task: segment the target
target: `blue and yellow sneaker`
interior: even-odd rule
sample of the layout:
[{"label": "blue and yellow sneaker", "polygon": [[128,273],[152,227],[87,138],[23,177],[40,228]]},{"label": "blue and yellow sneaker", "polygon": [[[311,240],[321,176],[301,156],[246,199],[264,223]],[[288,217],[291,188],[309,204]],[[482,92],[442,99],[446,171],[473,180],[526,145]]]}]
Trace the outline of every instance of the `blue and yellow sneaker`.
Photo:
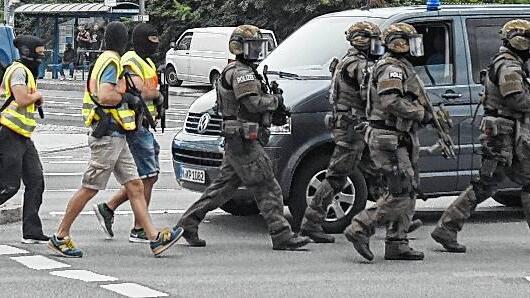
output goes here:
[{"label": "blue and yellow sneaker", "polygon": [[174,244],[181,238],[184,231],[181,227],[177,227],[173,229],[167,228],[167,227],[160,231],[156,240],[150,242],[150,247],[155,256],[159,256],[161,254]]},{"label": "blue and yellow sneaker", "polygon": [[65,257],[76,258],[80,258],[83,256],[83,252],[75,246],[74,242],[72,241],[70,237],[66,237],[61,240],[59,240],[55,234],[50,238],[48,244],[48,248],[59,255]]}]

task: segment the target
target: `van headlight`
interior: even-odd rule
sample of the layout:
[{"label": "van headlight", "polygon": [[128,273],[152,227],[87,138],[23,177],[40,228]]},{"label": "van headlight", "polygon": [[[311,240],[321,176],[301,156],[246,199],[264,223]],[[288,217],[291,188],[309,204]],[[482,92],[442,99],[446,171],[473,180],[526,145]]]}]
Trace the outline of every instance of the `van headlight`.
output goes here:
[{"label": "van headlight", "polygon": [[270,128],[270,131],[271,135],[287,135],[291,134],[291,127],[292,129],[291,122],[291,117],[289,117],[287,118],[287,122],[285,125],[281,126],[276,126],[272,125]]}]

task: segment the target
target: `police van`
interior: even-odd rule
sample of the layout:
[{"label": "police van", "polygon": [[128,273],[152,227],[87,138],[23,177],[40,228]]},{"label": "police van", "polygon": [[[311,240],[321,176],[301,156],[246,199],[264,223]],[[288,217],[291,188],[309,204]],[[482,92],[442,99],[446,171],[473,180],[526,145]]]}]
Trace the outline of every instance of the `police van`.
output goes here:
[{"label": "police van", "polygon": [[[295,228],[299,226],[305,208],[323,179],[334,146],[329,129],[324,124],[325,115],[332,109],[328,101],[330,82],[329,65],[334,57],[342,57],[349,46],[345,40],[344,31],[356,21],[366,20],[379,24],[383,30],[396,21],[411,23],[424,36],[425,56],[411,60],[422,79],[433,104],[444,103],[452,118],[454,125],[450,132],[456,145],[457,158],[449,161],[438,155],[428,154],[427,149],[436,142],[435,134],[430,128],[419,131],[422,149],[420,161],[422,193],[431,198],[458,194],[469,185],[472,177],[477,174],[480,166],[479,119],[473,120],[473,114],[479,103],[482,87],[480,83],[480,70],[486,67],[500,46],[499,30],[504,23],[515,18],[530,19],[530,5],[444,5],[438,10],[427,10],[425,6],[416,6],[349,10],[320,16],[308,22],[286,39],[260,66],[268,65],[269,79],[277,81],[284,92],[285,104],[291,108],[292,116],[288,124],[284,126],[271,128],[272,137],[266,149],[273,163],[276,176],[282,187],[285,201],[293,217]],[[216,94],[212,91],[199,98],[191,105],[183,129],[176,135],[172,146],[173,162],[177,180],[187,189],[202,191],[217,177],[223,156],[223,139],[221,135],[221,119],[214,109]],[[349,223],[354,215],[365,208],[368,198],[366,183],[361,173],[357,170],[350,177],[342,192],[335,196],[328,210],[324,225],[326,232],[341,232]],[[242,215],[259,213],[251,196],[245,189],[239,189],[223,209],[233,214]],[[513,206],[520,204],[516,186],[505,181],[494,199],[503,204]]]}]

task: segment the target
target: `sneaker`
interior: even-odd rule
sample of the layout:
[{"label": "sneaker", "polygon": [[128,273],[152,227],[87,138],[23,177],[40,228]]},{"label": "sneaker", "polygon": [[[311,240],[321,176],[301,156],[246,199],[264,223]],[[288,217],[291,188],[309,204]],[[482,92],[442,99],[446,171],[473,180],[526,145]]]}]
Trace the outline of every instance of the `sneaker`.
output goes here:
[{"label": "sneaker", "polygon": [[[188,242],[190,246],[195,247],[205,247],[206,245],[206,241],[202,239],[199,238],[198,233],[193,233],[185,231],[183,234],[184,239]],[[176,229],[180,227],[176,226],[173,228]]]},{"label": "sneaker", "polygon": [[148,243],[150,242],[143,228],[139,228],[139,229],[134,228],[132,229],[131,229],[129,237],[129,242],[136,243]]},{"label": "sneaker", "polygon": [[99,203],[101,204],[93,205],[93,210],[104,232],[107,234],[108,238],[113,238],[114,234],[112,230],[112,226],[114,221],[114,212],[109,208],[108,207],[106,203]]},{"label": "sneaker", "polygon": [[152,251],[155,256],[159,256],[161,254],[169,248],[174,244],[181,238],[184,231],[181,227],[178,227],[173,229],[165,228],[159,233],[157,239],[153,241],[150,241],[150,247]]},{"label": "sneaker", "polygon": [[51,238],[45,235],[40,235],[38,236],[32,236],[24,237],[21,239],[21,243],[26,244],[47,244],[49,240]]},{"label": "sneaker", "polygon": [[61,240],[58,239],[56,235],[53,235],[48,242],[48,248],[59,255],[64,257],[77,258],[81,258],[83,255],[82,251],[76,247],[74,243],[69,236]]}]

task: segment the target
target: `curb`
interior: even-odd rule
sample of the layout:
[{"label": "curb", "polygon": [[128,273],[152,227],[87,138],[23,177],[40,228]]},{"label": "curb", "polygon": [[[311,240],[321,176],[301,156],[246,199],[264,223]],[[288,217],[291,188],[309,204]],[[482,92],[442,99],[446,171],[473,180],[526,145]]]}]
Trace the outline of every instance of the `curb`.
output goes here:
[{"label": "curb", "polygon": [[88,147],[88,144],[86,144],[82,143],[84,144],[79,144],[67,147],[54,148],[45,150],[39,150],[39,154],[49,154],[66,151],[79,149],[83,148]]},{"label": "curb", "polygon": [[0,206],[0,225],[11,223],[18,222],[22,220],[22,207],[19,205],[8,205],[10,206],[2,205],[4,206]]}]

